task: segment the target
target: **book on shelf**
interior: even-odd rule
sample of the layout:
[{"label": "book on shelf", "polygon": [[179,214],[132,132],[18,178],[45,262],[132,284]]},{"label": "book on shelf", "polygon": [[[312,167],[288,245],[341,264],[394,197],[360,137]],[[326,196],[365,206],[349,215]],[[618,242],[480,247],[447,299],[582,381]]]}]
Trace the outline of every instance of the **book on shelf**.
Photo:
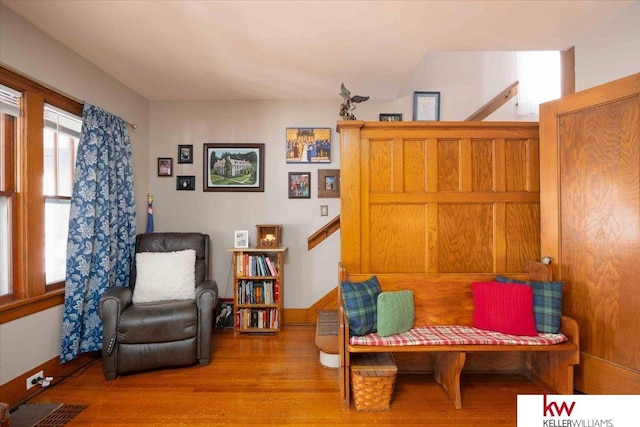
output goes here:
[{"label": "book on shelf", "polygon": [[275,265],[267,255],[265,255],[265,261],[269,270],[271,275],[275,277],[278,275],[277,269]]}]

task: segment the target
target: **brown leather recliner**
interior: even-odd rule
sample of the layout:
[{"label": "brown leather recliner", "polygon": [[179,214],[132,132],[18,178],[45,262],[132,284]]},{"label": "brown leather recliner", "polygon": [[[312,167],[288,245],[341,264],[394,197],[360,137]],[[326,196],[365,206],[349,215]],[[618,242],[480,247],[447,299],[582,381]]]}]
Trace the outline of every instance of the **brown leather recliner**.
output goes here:
[{"label": "brown leather recliner", "polygon": [[132,265],[130,287],[113,287],[102,296],[99,306],[100,317],[103,321],[103,338],[102,357],[104,377],[108,380],[114,380],[117,373],[121,373],[173,366],[194,364],[197,360],[203,366],[209,364],[213,317],[218,297],[218,290],[216,282],[208,279],[210,235],[198,233],[151,233],[137,235],[135,252],[172,252],[192,249],[196,249],[195,282],[195,300],[175,300],[132,304],[132,300],[136,277],[135,261]]}]

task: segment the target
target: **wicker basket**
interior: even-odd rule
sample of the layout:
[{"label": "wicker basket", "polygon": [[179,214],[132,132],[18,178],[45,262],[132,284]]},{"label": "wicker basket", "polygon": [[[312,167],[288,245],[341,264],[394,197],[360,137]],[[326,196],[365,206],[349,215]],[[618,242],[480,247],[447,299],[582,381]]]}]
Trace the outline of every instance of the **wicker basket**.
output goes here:
[{"label": "wicker basket", "polygon": [[397,370],[393,357],[390,353],[369,353],[367,354],[358,354],[354,355],[351,367],[351,387],[355,404],[356,411],[386,411],[390,409],[390,401],[393,393]]}]

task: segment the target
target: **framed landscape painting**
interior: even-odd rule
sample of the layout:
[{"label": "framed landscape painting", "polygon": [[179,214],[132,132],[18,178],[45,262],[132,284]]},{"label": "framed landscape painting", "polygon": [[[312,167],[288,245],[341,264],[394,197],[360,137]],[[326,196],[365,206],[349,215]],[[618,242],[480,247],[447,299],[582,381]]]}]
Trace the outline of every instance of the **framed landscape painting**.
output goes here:
[{"label": "framed landscape painting", "polygon": [[331,163],[331,128],[309,128],[286,128],[286,163]]},{"label": "framed landscape painting", "polygon": [[204,144],[204,191],[262,192],[264,191],[264,144]]}]

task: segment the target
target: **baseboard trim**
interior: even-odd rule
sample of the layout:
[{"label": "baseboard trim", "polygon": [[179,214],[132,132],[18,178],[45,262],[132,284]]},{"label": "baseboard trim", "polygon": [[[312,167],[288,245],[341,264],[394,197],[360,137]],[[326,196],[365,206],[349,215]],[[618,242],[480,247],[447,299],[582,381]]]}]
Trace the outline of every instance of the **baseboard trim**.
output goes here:
[{"label": "baseboard trim", "polygon": [[25,386],[27,378],[43,369],[45,376],[54,378],[53,385],[88,365],[101,358],[101,352],[94,352],[81,355],[72,361],[60,365],[59,358],[57,356],[37,366],[8,382],[0,386],[0,401],[8,404],[12,409],[35,395],[43,389],[39,386],[33,387],[27,391]]}]

